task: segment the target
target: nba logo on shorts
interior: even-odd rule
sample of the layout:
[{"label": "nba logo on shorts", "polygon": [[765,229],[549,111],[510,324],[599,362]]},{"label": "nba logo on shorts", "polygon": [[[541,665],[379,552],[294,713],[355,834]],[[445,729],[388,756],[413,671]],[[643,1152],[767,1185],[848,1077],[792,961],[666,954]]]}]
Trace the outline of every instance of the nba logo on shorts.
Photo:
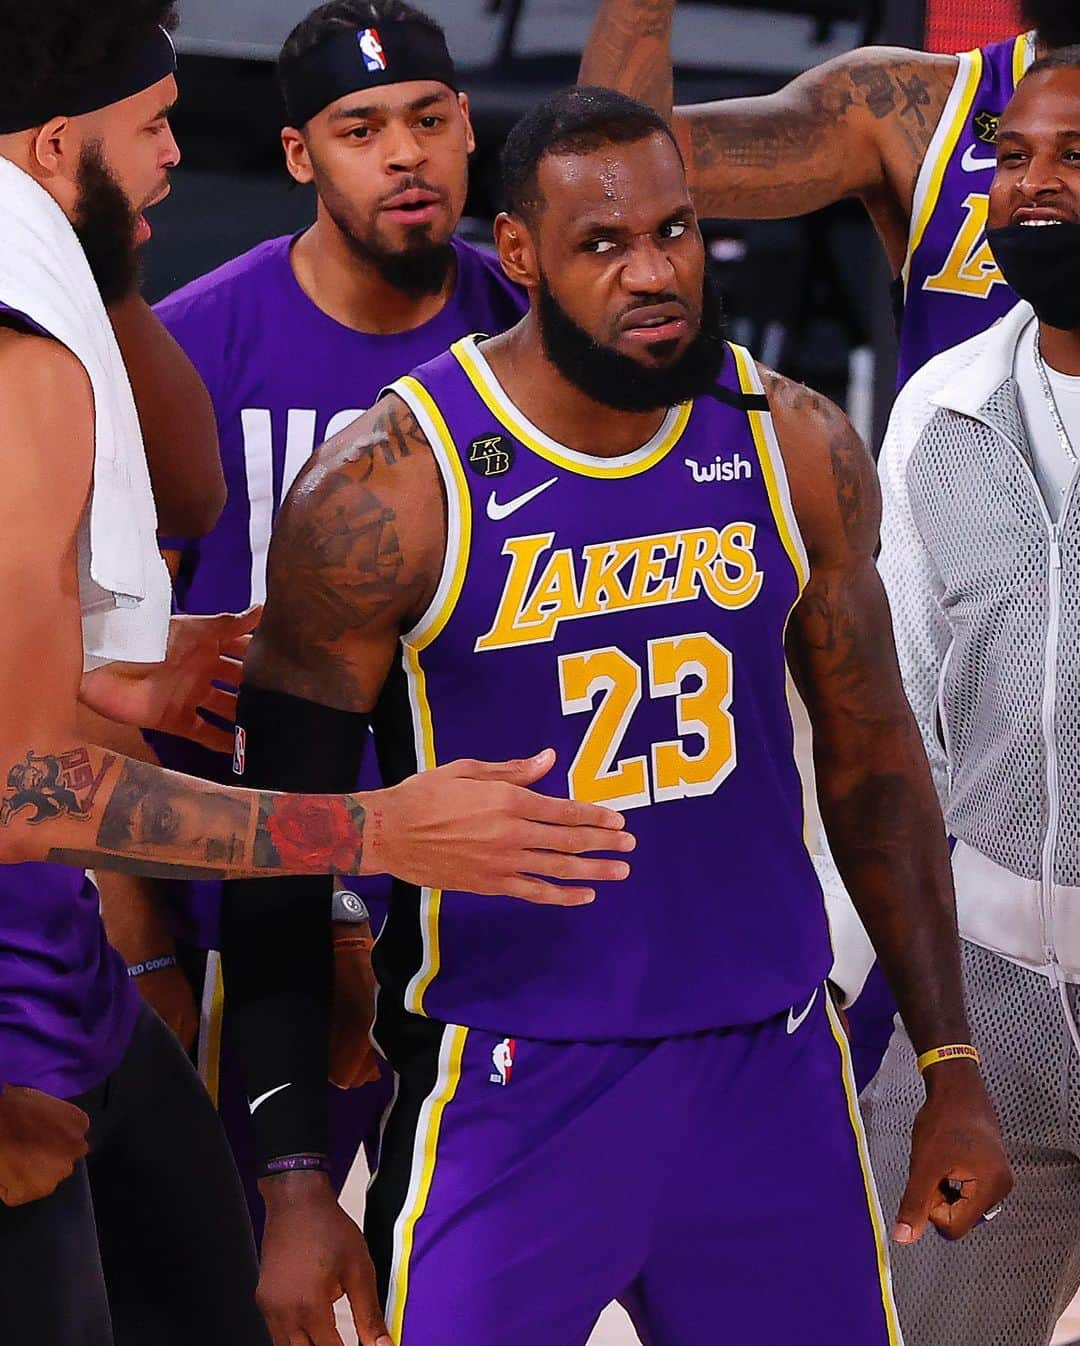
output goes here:
[{"label": "nba logo on shorts", "polygon": [[358,32],[357,39],[367,71],[373,73],[384,71],[388,68],[388,62],[377,29],[369,28]]},{"label": "nba logo on shorts", "polygon": [[246,762],[246,730],[238,725],[235,729],[233,764],[233,773],[238,776],[243,776]]},{"label": "nba logo on shorts", "polygon": [[492,1061],[495,1068],[489,1078],[491,1083],[505,1086],[509,1084],[512,1072],[516,1047],[516,1041],[512,1038],[506,1038],[496,1044],[492,1054]]}]

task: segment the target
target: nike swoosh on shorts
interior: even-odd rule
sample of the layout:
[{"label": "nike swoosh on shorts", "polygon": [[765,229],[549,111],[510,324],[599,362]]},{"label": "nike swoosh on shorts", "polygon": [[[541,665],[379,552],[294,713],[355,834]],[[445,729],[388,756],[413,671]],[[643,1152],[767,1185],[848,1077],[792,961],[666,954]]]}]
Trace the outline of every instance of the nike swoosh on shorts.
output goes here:
[{"label": "nike swoosh on shorts", "polygon": [[816,1001],[820,988],[816,988],[807,1005],[799,1015],[795,1017],[793,1008],[788,1010],[786,1030],[789,1036],[794,1034],[806,1019],[810,1013]]}]

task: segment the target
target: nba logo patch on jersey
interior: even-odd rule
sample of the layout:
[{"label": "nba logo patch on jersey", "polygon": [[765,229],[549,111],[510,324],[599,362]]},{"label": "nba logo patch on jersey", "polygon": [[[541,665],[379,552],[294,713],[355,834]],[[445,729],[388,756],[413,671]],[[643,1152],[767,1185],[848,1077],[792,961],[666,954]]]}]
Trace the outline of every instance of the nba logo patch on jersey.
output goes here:
[{"label": "nba logo patch on jersey", "polygon": [[377,30],[373,28],[367,28],[358,32],[357,39],[364,62],[366,70],[371,73],[386,71],[388,67],[388,61]]},{"label": "nba logo patch on jersey", "polygon": [[510,1083],[513,1067],[517,1041],[513,1038],[506,1038],[496,1044],[492,1053],[493,1071],[489,1078],[490,1082],[502,1086],[506,1086]]},{"label": "nba logo patch on jersey", "polygon": [[236,726],[234,737],[233,773],[238,776],[244,776],[246,761],[246,730],[240,726]]},{"label": "nba logo patch on jersey", "polygon": [[470,467],[482,477],[492,477],[504,475],[512,468],[514,460],[513,449],[503,435],[494,434],[473,440],[470,446],[468,460]]}]

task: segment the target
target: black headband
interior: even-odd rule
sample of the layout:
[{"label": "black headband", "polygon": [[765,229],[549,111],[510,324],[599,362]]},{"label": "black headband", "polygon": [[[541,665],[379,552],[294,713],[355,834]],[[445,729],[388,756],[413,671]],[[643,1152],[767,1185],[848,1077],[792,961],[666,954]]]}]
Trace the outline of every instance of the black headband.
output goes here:
[{"label": "black headband", "polygon": [[125,59],[96,66],[66,81],[35,92],[16,108],[0,96],[0,134],[7,134],[40,126],[57,116],[77,116],[95,111],[138,94],[175,73],[177,68],[176,54],[170,35],[162,28],[157,26],[142,45]]},{"label": "black headband", "polygon": [[372,28],[339,30],[286,66],[278,67],[290,125],[300,128],[339,98],[368,88],[413,81],[437,81],[457,92],[456,73],[442,33],[429,25],[411,20],[387,20]]}]

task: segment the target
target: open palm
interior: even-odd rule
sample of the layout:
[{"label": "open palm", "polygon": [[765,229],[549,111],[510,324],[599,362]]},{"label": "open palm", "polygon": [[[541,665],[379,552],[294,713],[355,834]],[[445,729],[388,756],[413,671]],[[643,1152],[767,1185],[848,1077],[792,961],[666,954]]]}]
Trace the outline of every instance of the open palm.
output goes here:
[{"label": "open palm", "polygon": [[[80,690],[80,700],[98,713],[116,722],[167,732],[221,752],[231,750],[237,693],[243,659],[262,612],[259,607],[242,614],[227,614],[203,617],[182,615],[171,618],[166,660],[156,665],[112,663],[85,675]],[[225,728],[205,718],[201,712],[208,712],[229,726]]]}]

